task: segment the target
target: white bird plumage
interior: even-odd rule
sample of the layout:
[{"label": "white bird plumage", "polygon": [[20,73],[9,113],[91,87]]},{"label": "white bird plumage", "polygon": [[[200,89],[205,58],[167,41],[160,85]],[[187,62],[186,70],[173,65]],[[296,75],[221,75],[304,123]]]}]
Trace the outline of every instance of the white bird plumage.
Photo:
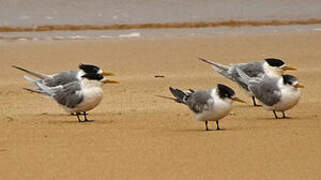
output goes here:
[{"label": "white bird plumage", "polygon": [[298,102],[301,96],[301,92],[299,88],[303,88],[303,85],[299,84],[298,80],[294,76],[290,75],[283,75],[280,77],[272,77],[266,76],[258,78],[252,78],[246,75],[241,69],[237,68],[237,71],[240,76],[240,80],[244,83],[247,84],[249,89],[254,95],[263,105],[264,109],[268,110],[273,111],[276,119],[280,118],[276,114],[276,112],[282,112],[283,116],[282,118],[286,118],[285,111],[290,109],[294,107]]},{"label": "white bird plumage", "polygon": [[[28,76],[24,76],[26,80],[38,86],[38,88],[23,88],[29,91],[38,93],[52,98],[68,112],[71,113],[76,113],[79,122],[85,122],[89,121],[87,118],[87,111],[91,110],[99,104],[103,97],[103,91],[101,86],[105,83],[120,83],[117,81],[109,80],[103,76],[114,75],[111,73],[105,73],[98,67],[94,65],[87,65],[81,64],[78,71],[73,70],[52,75],[46,75],[36,72],[25,69],[20,67],[14,66],[16,68],[34,76],[38,77],[40,79],[36,79]],[[80,116],[82,112],[85,120],[81,121]]]},{"label": "white bird plumage", "polygon": [[232,108],[232,102],[234,101],[245,102],[235,96],[235,92],[230,88],[222,84],[218,84],[216,89],[212,89],[195,91],[182,91],[178,89],[175,89],[171,87],[169,88],[171,92],[175,97],[177,99],[174,99],[176,102],[184,104],[188,106],[190,110],[194,112],[196,120],[203,121],[205,122],[206,130],[209,130],[208,125],[208,121],[215,121],[217,126],[217,130],[220,130],[219,124],[219,120],[223,118],[228,115]]},{"label": "white bird plumage", "polygon": [[210,61],[203,58],[198,58],[202,61],[211,65],[214,70],[225,77],[237,83],[241,88],[245,90],[246,94],[253,98],[252,99],[254,106],[258,106],[256,103],[254,94],[248,89],[247,85],[240,80],[240,77],[236,70],[236,68],[238,68],[242,70],[245,74],[252,78],[259,78],[264,76],[275,77],[280,77],[286,69],[287,70],[296,70],[296,68],[285,65],[285,64],[282,60],[278,59],[272,58],[265,59],[265,61],[260,61],[247,63],[235,64],[229,65],[229,66]]}]

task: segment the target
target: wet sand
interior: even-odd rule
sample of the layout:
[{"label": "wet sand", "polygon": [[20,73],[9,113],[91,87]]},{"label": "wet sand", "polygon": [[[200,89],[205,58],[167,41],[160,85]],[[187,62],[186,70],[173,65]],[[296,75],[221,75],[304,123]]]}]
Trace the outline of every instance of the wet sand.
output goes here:
[{"label": "wet sand", "polygon": [[[320,101],[321,50],[321,32],[305,32],[287,33],[265,33],[250,35],[226,35],[222,36],[183,38],[118,39],[87,41],[53,41],[4,43],[0,45],[1,58],[0,77],[0,175],[4,179],[162,179],[320,179],[321,144]],[[221,121],[222,131],[204,131],[204,124],[195,120],[188,108],[170,101],[155,97],[155,95],[170,95],[168,87],[201,89],[215,87],[217,83],[223,83],[232,87],[236,90],[237,95],[251,103],[250,99],[234,84],[215,73],[208,65],[196,60],[199,55],[225,64],[242,62],[272,57],[282,58],[290,65],[298,68],[298,72],[292,72],[305,86],[302,97],[298,105],[287,113],[292,119],[274,120],[273,113],[247,105],[234,103],[233,112]],[[104,99],[97,108],[89,112],[89,117],[94,123],[78,123],[76,117],[69,116],[54,101],[22,90],[23,87],[30,87],[29,83],[23,79],[23,73],[9,67],[13,64],[48,73],[52,73],[76,68],[79,63],[91,63],[100,65],[103,69],[118,74],[112,79],[119,80],[122,84],[104,86]],[[154,75],[163,75],[165,78],[155,78]],[[215,128],[215,123],[210,123],[210,128]]]}]

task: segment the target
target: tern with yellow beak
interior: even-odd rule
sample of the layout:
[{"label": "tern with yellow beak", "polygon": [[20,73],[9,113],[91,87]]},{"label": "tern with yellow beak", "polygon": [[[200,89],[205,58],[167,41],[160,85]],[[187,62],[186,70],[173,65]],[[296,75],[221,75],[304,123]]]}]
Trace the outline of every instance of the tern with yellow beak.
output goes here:
[{"label": "tern with yellow beak", "polygon": [[[188,91],[184,91],[177,89],[171,87],[169,88],[171,92],[176,98],[170,98],[174,100],[178,103],[181,103],[187,105],[191,111],[192,110],[195,115],[196,120],[203,121],[205,122],[205,126],[207,131],[209,130],[208,125],[208,121],[215,121],[217,126],[216,130],[220,130],[219,124],[219,120],[223,118],[228,115],[232,108],[232,102],[235,101],[245,103],[244,101],[235,96],[235,91],[230,88],[222,84],[218,84],[216,89],[201,90],[197,91],[192,90]],[[167,98],[163,96],[159,96],[159,97]]]},{"label": "tern with yellow beak", "polygon": [[[31,75],[40,79],[41,83],[49,87],[53,87],[66,84],[75,81],[79,81],[81,80],[81,76],[88,73],[93,74],[99,74],[103,76],[112,76],[115,74],[108,72],[103,72],[103,70],[97,66],[96,65],[88,64],[80,64],[79,66],[79,70],[71,70],[50,75],[45,74],[30,70],[29,70],[25,68],[13,65],[12,67],[27,73]],[[39,89],[25,88],[23,88],[32,92],[42,93],[38,91],[40,90]]]},{"label": "tern with yellow beak", "polygon": [[273,111],[275,118],[277,119],[279,118],[276,113],[276,111],[281,112],[283,114],[282,118],[290,118],[285,115],[285,111],[290,109],[296,105],[301,97],[301,93],[300,89],[305,87],[299,83],[296,77],[289,75],[283,75],[279,78],[266,76],[259,78],[252,78],[248,76],[241,70],[237,68],[238,73],[240,76],[240,80],[247,85],[249,89],[259,101],[263,103],[263,106],[266,110]]},{"label": "tern with yellow beak", "polygon": [[248,95],[252,98],[253,104],[255,106],[261,106],[256,104],[255,97],[253,93],[249,90],[248,86],[244,82],[240,80],[240,76],[236,70],[236,68],[238,68],[243,71],[246,75],[252,78],[259,77],[267,76],[270,77],[281,77],[282,74],[287,70],[296,70],[296,68],[285,65],[285,64],[282,60],[278,59],[272,58],[265,59],[265,61],[261,61],[246,63],[227,65],[225,65],[210,61],[203,58],[198,58],[202,61],[211,65],[214,70],[215,71],[227,78],[237,83],[240,87],[246,91]]},{"label": "tern with yellow beak", "polygon": [[[24,77],[35,84],[39,87],[39,92],[44,95],[48,96],[52,98],[68,112],[71,113],[76,113],[79,122],[90,122],[87,118],[87,111],[91,110],[97,106],[100,102],[102,100],[103,96],[102,84],[107,83],[120,83],[117,81],[109,80],[100,74],[89,73],[91,74],[86,74],[82,75],[80,81],[73,81],[69,83],[52,87],[47,86],[41,81],[33,79],[27,76]],[[83,112],[84,120],[82,121],[80,117]]]}]

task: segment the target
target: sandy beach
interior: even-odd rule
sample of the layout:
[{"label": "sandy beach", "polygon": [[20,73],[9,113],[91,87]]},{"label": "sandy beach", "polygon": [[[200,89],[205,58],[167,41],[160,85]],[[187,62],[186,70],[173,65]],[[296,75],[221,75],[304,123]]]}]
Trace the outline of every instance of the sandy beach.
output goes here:
[{"label": "sandy beach", "polygon": [[[169,179],[222,179],[226,180],[243,179],[319,179],[321,175],[320,167],[321,155],[321,118],[320,114],[321,100],[320,90],[321,60],[321,32],[293,32],[221,35],[206,37],[157,38],[118,39],[70,41],[9,42],[0,44],[1,59],[0,74],[0,179],[119,179]],[[214,72],[210,66],[197,60],[200,56],[225,64],[253,61],[271,57],[284,59],[287,64],[299,68],[293,73],[305,87],[299,104],[286,113],[293,119],[274,120],[273,113],[251,105],[251,100],[233,83]],[[69,115],[52,100],[24,91],[22,87],[33,87],[23,77],[24,73],[11,68],[12,64],[49,74],[76,68],[81,63],[97,64],[105,70],[116,74],[112,79],[120,81],[120,85],[104,85],[104,98],[97,108],[89,112],[89,118],[95,121],[91,123],[78,123],[77,118]],[[204,124],[195,120],[188,107],[154,96],[159,95],[171,96],[168,87],[201,89],[214,88],[218,82],[234,88],[238,96],[247,101],[248,105],[235,103],[231,114],[221,121],[222,131],[204,131]],[[165,78],[155,78],[154,75],[163,75]],[[215,123],[210,123],[210,128],[215,128]]]}]

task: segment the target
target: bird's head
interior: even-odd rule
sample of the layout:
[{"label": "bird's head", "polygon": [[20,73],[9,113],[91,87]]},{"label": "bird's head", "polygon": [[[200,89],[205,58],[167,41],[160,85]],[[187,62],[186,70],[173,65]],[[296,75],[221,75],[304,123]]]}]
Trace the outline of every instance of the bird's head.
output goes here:
[{"label": "bird's head", "polygon": [[283,80],[283,84],[287,86],[289,86],[296,89],[300,88],[304,88],[304,86],[299,83],[296,77],[295,77],[291,75],[285,74],[287,75],[282,75]]},{"label": "bird's head", "polygon": [[233,101],[237,101],[243,103],[244,103],[246,102],[242,100],[237,97],[236,96],[234,90],[229,87],[222,84],[218,84],[217,87],[218,93],[219,97],[225,100],[232,100],[231,102]]},{"label": "bird's head", "polygon": [[114,83],[119,84],[119,82],[117,81],[107,79],[107,78],[100,74],[94,73],[88,73],[83,75],[82,74],[82,79],[84,79],[88,80],[92,82],[99,82],[100,84],[102,83],[106,84],[107,83]]},{"label": "bird's head", "polygon": [[283,71],[292,70],[296,70],[296,68],[289,66],[286,65],[281,59],[269,58],[267,59],[265,59],[264,67],[264,71],[268,74],[272,76],[280,76],[285,72]]},{"label": "bird's head", "polygon": [[102,69],[95,65],[87,64],[80,64],[79,67],[79,69],[83,71],[85,75],[86,74],[95,74],[95,73],[99,74],[103,76],[113,76],[114,74],[115,73],[108,72],[104,72]]}]

